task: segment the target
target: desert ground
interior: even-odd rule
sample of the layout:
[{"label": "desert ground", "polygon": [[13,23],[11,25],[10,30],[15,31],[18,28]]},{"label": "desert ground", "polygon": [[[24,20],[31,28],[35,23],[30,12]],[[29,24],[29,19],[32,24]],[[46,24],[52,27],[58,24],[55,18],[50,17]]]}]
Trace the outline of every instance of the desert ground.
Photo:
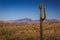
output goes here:
[{"label": "desert ground", "polygon": [[[34,23],[30,24],[26,23],[0,23],[0,40],[40,40],[40,23]],[[44,21],[43,26],[43,31],[42,29],[43,33],[43,40],[60,40],[60,22],[49,22],[45,23]]]}]

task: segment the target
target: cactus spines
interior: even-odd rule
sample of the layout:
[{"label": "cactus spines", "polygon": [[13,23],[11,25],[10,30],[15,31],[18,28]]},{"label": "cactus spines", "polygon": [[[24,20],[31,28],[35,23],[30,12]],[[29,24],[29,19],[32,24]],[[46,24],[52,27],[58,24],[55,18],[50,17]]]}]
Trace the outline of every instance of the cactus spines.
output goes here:
[{"label": "cactus spines", "polygon": [[43,26],[42,28],[43,24],[42,26],[43,21],[46,19],[46,9],[44,7],[44,16],[42,15],[42,11],[43,7],[42,2],[39,7],[40,7],[40,40],[43,40]]}]

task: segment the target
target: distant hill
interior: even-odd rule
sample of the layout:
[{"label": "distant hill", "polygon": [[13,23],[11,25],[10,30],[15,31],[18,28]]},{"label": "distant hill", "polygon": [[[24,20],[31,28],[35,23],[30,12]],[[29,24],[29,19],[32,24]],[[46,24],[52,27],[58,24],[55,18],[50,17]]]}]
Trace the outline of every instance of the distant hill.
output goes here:
[{"label": "distant hill", "polygon": [[[4,21],[0,21],[1,24],[2,22],[5,23],[40,23],[40,20],[34,20],[27,18],[22,18],[24,19],[12,20]],[[54,19],[47,19],[43,22],[60,22],[60,20]]]},{"label": "distant hill", "polygon": [[46,19],[45,22],[60,22],[60,20],[54,19]]},{"label": "distant hill", "polygon": [[24,19],[15,20],[14,23],[20,23],[24,22],[29,23],[39,23],[39,20],[33,20],[28,18],[24,18]]}]

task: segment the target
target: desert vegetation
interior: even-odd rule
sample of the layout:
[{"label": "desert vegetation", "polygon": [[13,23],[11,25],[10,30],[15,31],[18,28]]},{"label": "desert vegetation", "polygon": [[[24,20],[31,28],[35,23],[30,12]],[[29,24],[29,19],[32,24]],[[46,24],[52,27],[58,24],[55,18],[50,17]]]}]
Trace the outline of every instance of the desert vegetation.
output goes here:
[{"label": "desert vegetation", "polygon": [[[30,24],[26,23],[0,23],[0,40],[40,40],[40,23],[34,23]],[[43,23],[43,39],[46,40],[60,40],[60,22],[51,22],[47,23]]]}]

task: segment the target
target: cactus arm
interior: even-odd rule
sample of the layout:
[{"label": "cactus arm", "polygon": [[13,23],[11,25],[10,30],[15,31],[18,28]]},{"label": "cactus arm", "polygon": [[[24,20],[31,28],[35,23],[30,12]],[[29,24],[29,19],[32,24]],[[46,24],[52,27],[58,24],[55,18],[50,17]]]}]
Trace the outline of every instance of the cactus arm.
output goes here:
[{"label": "cactus arm", "polygon": [[42,9],[40,9],[40,19],[42,19]]},{"label": "cactus arm", "polygon": [[41,10],[43,7],[42,3],[41,2],[39,7],[40,7]]},{"label": "cactus arm", "polygon": [[40,17],[42,20],[42,2],[39,7],[40,7]]},{"label": "cactus arm", "polygon": [[46,18],[46,9],[44,7],[44,21]]},{"label": "cactus arm", "polygon": [[43,22],[46,18],[46,9],[44,7],[44,15],[43,17],[41,12],[40,14],[40,18]]}]

